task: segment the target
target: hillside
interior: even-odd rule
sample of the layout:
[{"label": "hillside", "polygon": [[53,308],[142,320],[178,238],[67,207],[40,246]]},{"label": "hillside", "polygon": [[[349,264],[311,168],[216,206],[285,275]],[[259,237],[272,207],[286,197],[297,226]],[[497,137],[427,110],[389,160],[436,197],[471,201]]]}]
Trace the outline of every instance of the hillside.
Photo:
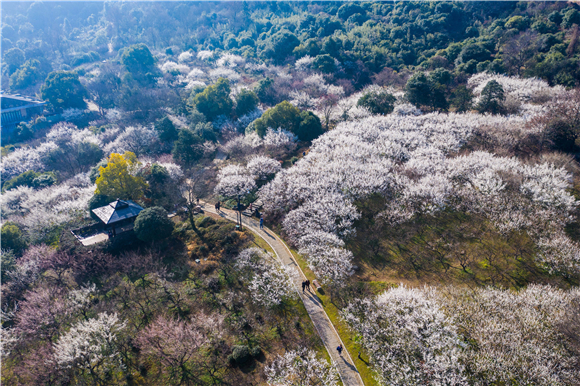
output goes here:
[{"label": "hillside", "polygon": [[330,319],[327,327],[339,335],[366,385],[577,385],[580,381],[580,218],[580,88],[578,35],[580,7],[572,2],[416,2],[47,2],[2,2],[2,101],[22,101],[14,93],[45,100],[39,111],[16,105],[10,111],[36,111],[2,127],[1,189],[2,305],[2,382],[7,385],[85,384],[98,385],[295,385],[298,377],[307,385],[339,385],[340,368],[329,354],[294,287],[297,271],[280,264],[264,240],[216,216],[199,214],[198,202],[239,210],[282,238],[306,275],[322,287],[310,300]]}]

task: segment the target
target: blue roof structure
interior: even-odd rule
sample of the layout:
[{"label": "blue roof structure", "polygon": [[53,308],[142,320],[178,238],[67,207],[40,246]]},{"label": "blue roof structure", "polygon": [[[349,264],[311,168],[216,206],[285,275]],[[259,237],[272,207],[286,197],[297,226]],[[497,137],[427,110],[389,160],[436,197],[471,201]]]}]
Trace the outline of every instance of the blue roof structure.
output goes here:
[{"label": "blue roof structure", "polygon": [[123,220],[137,217],[139,213],[144,209],[141,206],[129,200],[117,200],[105,206],[94,209],[92,211],[106,226]]}]

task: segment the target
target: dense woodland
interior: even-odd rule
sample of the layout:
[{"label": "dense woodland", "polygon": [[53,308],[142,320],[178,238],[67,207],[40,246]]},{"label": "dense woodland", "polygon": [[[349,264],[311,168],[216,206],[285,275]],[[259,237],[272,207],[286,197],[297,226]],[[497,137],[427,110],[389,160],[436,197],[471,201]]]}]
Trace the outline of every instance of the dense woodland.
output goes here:
[{"label": "dense woodland", "polygon": [[[580,383],[580,164],[580,89],[579,6],[570,2],[422,2],[2,2],[2,92],[32,96],[47,101],[46,113],[2,132],[1,188],[2,300],[2,383],[8,385],[338,385],[339,377],[291,281],[298,273],[281,265],[264,240],[213,215],[192,213],[198,198],[230,208],[262,201],[265,224],[287,241],[307,274],[322,283],[322,299],[337,310],[335,322],[352,356],[361,351],[357,364],[366,385],[576,385]],[[130,233],[86,248],[69,231],[87,227],[99,220],[91,211],[118,199],[131,200],[143,207]]]}]

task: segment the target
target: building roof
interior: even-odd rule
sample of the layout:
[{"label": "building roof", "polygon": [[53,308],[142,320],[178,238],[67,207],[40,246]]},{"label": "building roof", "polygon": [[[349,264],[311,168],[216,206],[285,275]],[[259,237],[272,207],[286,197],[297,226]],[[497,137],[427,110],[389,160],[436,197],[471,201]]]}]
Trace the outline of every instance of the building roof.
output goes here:
[{"label": "building roof", "polygon": [[136,217],[143,209],[142,207],[132,201],[128,200],[117,200],[112,202],[105,206],[94,209],[92,211],[103,223],[107,225],[111,224],[127,219]]},{"label": "building roof", "polygon": [[37,99],[33,97],[25,96],[18,94],[8,94],[0,91],[0,99],[3,110],[7,108],[18,107],[23,107],[42,106],[46,105],[46,102]]}]

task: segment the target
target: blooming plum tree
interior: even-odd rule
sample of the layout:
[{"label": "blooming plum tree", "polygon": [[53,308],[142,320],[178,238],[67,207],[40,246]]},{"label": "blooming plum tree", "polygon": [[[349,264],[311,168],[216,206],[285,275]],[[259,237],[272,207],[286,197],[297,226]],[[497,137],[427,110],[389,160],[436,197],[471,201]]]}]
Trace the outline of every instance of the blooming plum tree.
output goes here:
[{"label": "blooming plum tree", "polygon": [[218,183],[215,188],[215,192],[226,197],[230,197],[234,198],[240,196],[245,196],[257,186],[252,175],[246,168],[240,165],[228,165],[220,170],[218,174]]},{"label": "blooming plum tree", "polygon": [[286,352],[283,356],[279,355],[265,370],[268,385],[275,386],[305,386],[310,385],[335,386],[339,384],[338,374],[335,368],[323,360],[317,358],[315,352],[304,348],[299,349]]},{"label": "blooming plum tree", "polygon": [[259,305],[267,307],[272,307],[281,305],[285,300],[290,299],[296,296],[296,292],[292,278],[297,273],[290,269],[282,266],[273,255],[264,252],[257,248],[249,248],[242,251],[238,256],[236,260],[236,267],[242,272],[242,276],[248,283],[248,287],[252,294],[252,301]]},{"label": "blooming plum tree", "polygon": [[253,156],[248,162],[246,167],[250,173],[259,179],[265,179],[269,176],[276,173],[281,169],[280,162],[268,157],[264,156]]}]

